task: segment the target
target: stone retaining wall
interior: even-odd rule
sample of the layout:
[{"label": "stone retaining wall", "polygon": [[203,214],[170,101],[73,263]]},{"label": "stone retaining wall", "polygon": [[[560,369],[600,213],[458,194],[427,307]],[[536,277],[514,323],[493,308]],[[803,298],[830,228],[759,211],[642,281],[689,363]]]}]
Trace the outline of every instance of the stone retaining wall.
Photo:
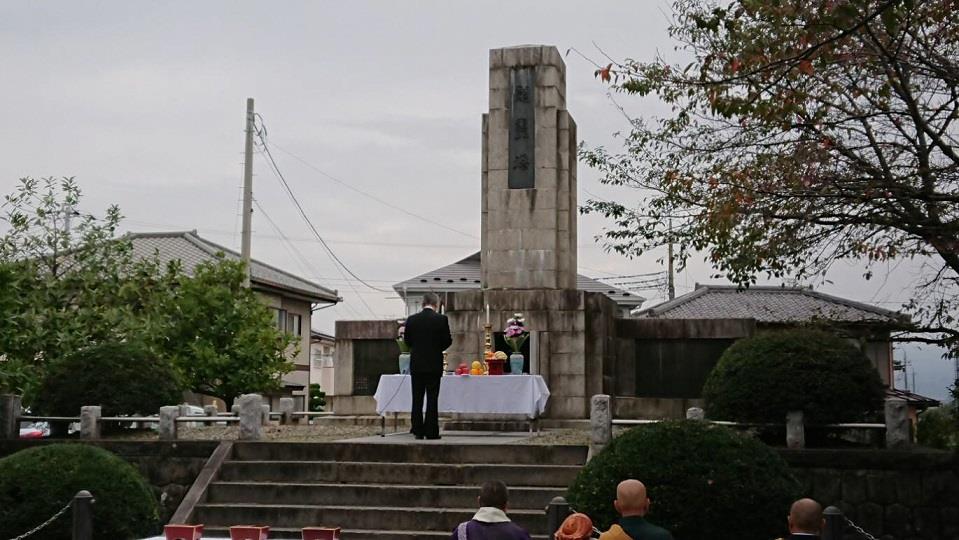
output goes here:
[{"label": "stone retaining wall", "polygon": [[[804,493],[822,503],[839,507],[845,515],[875,537],[886,540],[941,539],[959,539],[959,454],[927,450],[908,451],[815,449],[791,450],[780,449],[780,453],[804,487]],[[847,535],[848,540],[863,538],[855,535]]]},{"label": "stone retaining wall", "polygon": [[0,440],[0,458],[26,448],[46,444],[67,442],[72,443],[92,444],[115,454],[135,466],[154,489],[160,503],[160,518],[163,523],[167,522],[194,481],[205,463],[219,443],[218,441],[118,441],[102,440],[98,441],[46,440]]}]

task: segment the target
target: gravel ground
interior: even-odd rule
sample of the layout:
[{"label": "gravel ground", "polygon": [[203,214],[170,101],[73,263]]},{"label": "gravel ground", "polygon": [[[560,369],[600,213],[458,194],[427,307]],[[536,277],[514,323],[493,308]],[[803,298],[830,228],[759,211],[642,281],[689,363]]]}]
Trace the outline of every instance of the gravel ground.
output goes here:
[{"label": "gravel ground", "polygon": [[[312,442],[325,442],[369,436],[379,433],[379,428],[375,426],[337,425],[313,425],[307,426],[295,425],[293,426],[267,426],[263,428],[264,440]],[[178,438],[185,440],[237,440],[239,430],[238,426],[211,426],[207,427],[179,427],[178,432]],[[149,429],[115,436],[118,438],[146,440],[158,438],[156,432]]]}]

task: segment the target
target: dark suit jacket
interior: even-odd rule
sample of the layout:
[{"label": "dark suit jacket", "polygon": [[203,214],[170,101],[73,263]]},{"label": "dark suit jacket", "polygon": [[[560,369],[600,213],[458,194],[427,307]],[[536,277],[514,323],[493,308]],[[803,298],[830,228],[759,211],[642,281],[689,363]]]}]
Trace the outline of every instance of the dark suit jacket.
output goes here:
[{"label": "dark suit jacket", "polygon": [[407,318],[405,326],[404,340],[411,348],[411,355],[410,370],[411,374],[418,374],[441,375],[443,370],[443,352],[453,343],[447,317],[430,309],[423,309],[422,311]]}]

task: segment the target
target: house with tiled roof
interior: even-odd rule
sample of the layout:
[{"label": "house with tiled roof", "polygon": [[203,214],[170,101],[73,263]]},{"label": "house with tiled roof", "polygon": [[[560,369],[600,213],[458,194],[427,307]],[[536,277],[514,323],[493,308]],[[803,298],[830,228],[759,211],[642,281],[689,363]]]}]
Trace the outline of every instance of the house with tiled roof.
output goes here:
[{"label": "house with tiled roof", "polygon": [[[284,391],[270,397],[272,407],[278,408],[278,399],[283,396],[293,396],[297,410],[305,410],[311,373],[311,315],[316,306],[336,304],[342,300],[336,290],[330,289],[271,265],[252,259],[250,266],[250,283],[252,289],[274,314],[278,328],[298,337],[298,352],[291,360],[295,366],[293,371],[283,376]],[[230,260],[242,260],[239,253],[201,237],[194,231],[133,233],[125,235],[132,245],[134,257],[143,258],[156,256],[163,265],[178,260],[188,275],[202,262],[214,261],[221,255]],[[210,398],[198,397],[198,401],[207,402]]]},{"label": "house with tiled roof", "polygon": [[930,406],[937,401],[907,391],[894,389],[892,332],[908,327],[909,318],[898,312],[816,291],[809,287],[755,286],[744,289],[727,285],[697,285],[692,292],[652,307],[634,311],[634,319],[620,323],[620,331],[643,335],[633,342],[630,356],[635,358],[635,376],[621,389],[622,393],[636,397],[620,400],[619,407],[675,416],[689,406],[701,406],[700,398],[703,383],[723,352],[738,339],[763,331],[806,325],[822,325],[846,337],[864,352],[874,365],[890,396],[905,399],[915,410]]},{"label": "house with tiled roof", "polygon": [[[442,303],[445,294],[460,291],[480,289],[482,280],[481,253],[476,252],[458,261],[395,284],[393,288],[406,303],[408,313],[414,313],[420,310],[423,295],[428,292],[433,292],[439,295]],[[639,309],[645,300],[642,296],[579,274],[576,278],[576,288],[581,291],[602,293],[615,302],[622,316],[629,316],[630,312]]]}]

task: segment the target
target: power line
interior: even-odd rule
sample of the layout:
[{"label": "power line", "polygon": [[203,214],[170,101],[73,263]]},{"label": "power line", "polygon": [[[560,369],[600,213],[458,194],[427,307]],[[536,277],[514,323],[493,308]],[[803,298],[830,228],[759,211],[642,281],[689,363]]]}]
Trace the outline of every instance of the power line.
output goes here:
[{"label": "power line", "polygon": [[285,149],[281,146],[273,143],[276,148],[297,160],[330,180],[335,182],[351,190],[369,198],[383,205],[403,213],[420,220],[470,238],[477,239],[475,235],[458,230],[443,223],[410,211],[404,208],[391,203],[335,177],[290,151]]},{"label": "power line", "polygon": [[[323,243],[321,237],[321,242],[327,249],[326,253],[333,263],[333,265],[340,274],[349,287],[372,316],[376,317],[376,314],[365,300],[359,293],[355,286],[354,281],[348,279],[344,271],[345,270],[351,274],[353,273],[344,265],[341,268],[342,262],[338,265],[337,263],[339,260],[333,252]],[[271,169],[278,178],[282,179],[282,176],[274,163]],[[290,190],[289,195],[296,206],[299,207],[298,203]],[[350,306],[350,310],[358,317],[361,315]],[[303,216],[312,229],[312,224],[305,215]],[[364,282],[365,285],[369,285]]]},{"label": "power line", "polygon": [[296,208],[313,233],[333,259],[348,273],[361,283],[371,289],[383,292],[391,292],[374,286],[366,282],[352,271],[335,253],[324,240],[308,217],[276,163],[266,143],[262,117],[260,117],[261,129],[256,131],[256,135],[259,137],[262,148],[272,167],[272,170],[280,181],[290,198]]},{"label": "power line", "polygon": [[[298,262],[302,265],[301,269],[307,274],[316,274],[318,273],[306,259],[291,243],[287,241],[283,244]],[[253,202],[276,232],[286,241],[284,233],[282,231],[260,204],[258,200],[254,199]],[[344,306],[351,311],[355,316],[360,317],[359,312],[355,310],[351,305]],[[352,288],[352,282],[348,280],[344,279]],[[362,297],[359,298],[366,305]]]}]

